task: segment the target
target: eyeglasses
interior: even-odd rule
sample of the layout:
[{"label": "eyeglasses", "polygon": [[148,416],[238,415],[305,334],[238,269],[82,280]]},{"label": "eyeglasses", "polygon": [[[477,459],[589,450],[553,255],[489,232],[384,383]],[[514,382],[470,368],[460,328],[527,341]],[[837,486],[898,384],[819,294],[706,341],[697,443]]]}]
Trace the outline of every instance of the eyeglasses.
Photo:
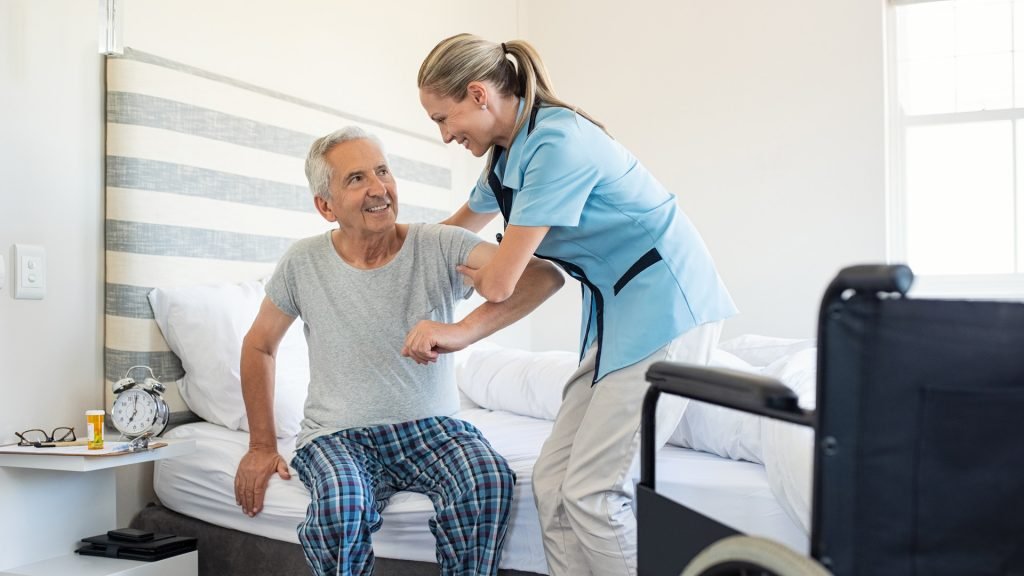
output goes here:
[{"label": "eyeglasses", "polygon": [[14,433],[19,439],[18,446],[33,446],[39,448],[45,443],[64,442],[77,440],[73,427],[57,427],[48,434],[43,429],[32,429],[21,432]]}]

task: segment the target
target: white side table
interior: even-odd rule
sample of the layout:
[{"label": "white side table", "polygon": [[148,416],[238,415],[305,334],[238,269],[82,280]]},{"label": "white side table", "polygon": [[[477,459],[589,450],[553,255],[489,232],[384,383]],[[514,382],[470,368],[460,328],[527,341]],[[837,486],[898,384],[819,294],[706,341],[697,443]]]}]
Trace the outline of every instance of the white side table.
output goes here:
[{"label": "white side table", "polygon": [[198,551],[194,551],[155,562],[148,562],[87,556],[79,556],[75,554],[66,555],[10,569],[10,571],[0,572],[0,576],[46,576],[63,575],[86,576],[173,576],[198,574]]},{"label": "white side table", "polygon": [[193,552],[155,562],[144,562],[80,556],[73,552],[83,537],[102,534],[116,526],[116,482],[115,471],[117,467],[184,455],[195,450],[195,440],[163,440],[167,446],[144,452],[111,456],[64,456],[37,454],[0,454],[0,510],[4,511],[0,525],[0,556],[0,574],[39,576],[69,574],[93,576],[110,575],[155,576],[166,574],[194,575],[198,573],[198,552]]}]

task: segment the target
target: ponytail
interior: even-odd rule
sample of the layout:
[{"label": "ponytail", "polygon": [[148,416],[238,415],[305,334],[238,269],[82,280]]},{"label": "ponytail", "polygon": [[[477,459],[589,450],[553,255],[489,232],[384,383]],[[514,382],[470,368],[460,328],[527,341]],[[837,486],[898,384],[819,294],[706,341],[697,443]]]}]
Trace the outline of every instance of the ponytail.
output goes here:
[{"label": "ponytail", "polygon": [[[471,34],[460,34],[443,40],[434,47],[422,63],[418,73],[417,86],[442,98],[449,97],[460,103],[467,95],[468,83],[475,81],[490,81],[503,96],[513,95],[523,99],[525,113],[519,116],[512,132],[512,142],[527,122],[530,110],[535,107],[561,107],[571,110],[607,132],[604,125],[580,109],[558,98],[555,93],[550,78],[538,52],[531,44],[522,40],[514,40],[503,43],[493,43]],[[489,160],[493,159],[494,149],[492,144]]]}]

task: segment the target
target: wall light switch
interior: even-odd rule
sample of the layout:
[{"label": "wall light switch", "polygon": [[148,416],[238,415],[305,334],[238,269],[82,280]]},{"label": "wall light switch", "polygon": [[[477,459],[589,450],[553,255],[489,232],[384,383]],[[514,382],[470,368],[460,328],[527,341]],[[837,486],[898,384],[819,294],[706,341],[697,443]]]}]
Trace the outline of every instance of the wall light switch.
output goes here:
[{"label": "wall light switch", "polygon": [[6,266],[4,256],[0,253],[0,291],[2,291],[6,284]]},{"label": "wall light switch", "polygon": [[19,299],[43,299],[46,291],[46,262],[45,251],[43,246],[15,244],[14,267],[14,298]]}]

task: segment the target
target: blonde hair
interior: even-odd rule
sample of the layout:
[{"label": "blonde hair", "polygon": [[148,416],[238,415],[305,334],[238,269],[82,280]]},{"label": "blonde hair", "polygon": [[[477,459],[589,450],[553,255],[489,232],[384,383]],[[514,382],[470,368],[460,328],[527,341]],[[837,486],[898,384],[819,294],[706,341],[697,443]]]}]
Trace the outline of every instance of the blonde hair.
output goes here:
[{"label": "blonde hair", "polygon": [[604,125],[580,109],[558,98],[555,94],[550,78],[538,52],[527,41],[515,40],[503,43],[494,43],[471,34],[463,33],[444,39],[433,48],[421,65],[417,79],[418,88],[430,91],[441,97],[449,97],[460,103],[467,95],[469,83],[475,81],[490,81],[504,97],[512,95],[525,99],[524,112],[517,120],[512,133],[513,140],[525,124],[533,107],[563,107],[573,111],[607,132]]}]

